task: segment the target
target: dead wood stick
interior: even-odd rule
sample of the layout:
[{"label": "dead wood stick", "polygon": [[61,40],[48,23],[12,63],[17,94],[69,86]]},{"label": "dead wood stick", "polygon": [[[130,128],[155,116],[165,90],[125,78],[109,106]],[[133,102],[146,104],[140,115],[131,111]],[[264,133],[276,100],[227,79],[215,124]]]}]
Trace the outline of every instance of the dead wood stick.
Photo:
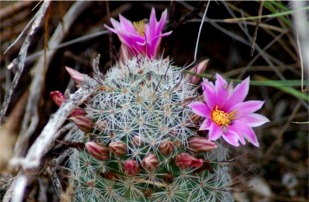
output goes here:
[{"label": "dead wood stick", "polygon": [[70,96],[61,106],[56,113],[52,116],[47,124],[44,128],[42,132],[30,148],[28,153],[25,158],[13,159],[10,161],[11,167],[20,167],[21,170],[10,186],[4,198],[4,201],[9,201],[13,195],[17,198],[11,201],[20,202],[23,198],[19,196],[23,194],[26,187],[31,180],[32,176],[36,176],[42,164],[42,160],[45,155],[49,152],[53,145],[55,140],[62,134],[58,132],[61,127],[68,117],[76,107],[84,102],[92,93],[96,91],[98,86],[98,82],[90,77],[86,76],[85,78],[85,82],[80,89]]},{"label": "dead wood stick", "polygon": [[[15,148],[15,156],[20,157],[24,156],[29,145],[29,141],[39,122],[38,108],[38,104],[41,97],[43,87],[48,67],[53,57],[57,50],[53,50],[46,53],[46,58],[44,54],[39,59],[35,66],[33,67],[35,71],[34,76],[31,83],[30,90],[29,98],[27,103],[25,115],[22,124],[22,129],[19,137],[16,143]],[[60,23],[57,27],[54,33],[48,43],[48,47],[59,45],[72,26],[74,22],[82,11],[84,11],[92,2],[80,1],[74,3],[64,17],[64,23]]]},{"label": "dead wood stick", "polygon": [[12,83],[10,88],[6,93],[2,108],[0,112],[0,123],[2,122],[5,115],[11,99],[12,94],[16,87],[23,72],[28,48],[29,48],[31,41],[39,26],[41,22],[50,3],[50,1],[44,1],[40,9],[35,16],[31,27],[21,48],[17,58],[16,57],[8,67],[9,69],[17,65],[18,67]]}]

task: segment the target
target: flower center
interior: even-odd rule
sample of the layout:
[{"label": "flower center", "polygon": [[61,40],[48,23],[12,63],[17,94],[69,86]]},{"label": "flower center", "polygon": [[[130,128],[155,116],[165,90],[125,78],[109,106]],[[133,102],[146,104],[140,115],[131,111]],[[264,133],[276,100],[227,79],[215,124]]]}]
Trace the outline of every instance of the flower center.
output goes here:
[{"label": "flower center", "polygon": [[144,20],[139,20],[141,21],[133,22],[133,25],[138,33],[139,33],[140,36],[144,36],[144,32],[145,24]]},{"label": "flower center", "polygon": [[219,109],[218,110],[218,106],[214,106],[216,107],[212,110],[211,115],[211,117],[212,121],[216,123],[219,126],[224,126],[226,127],[231,124],[232,121],[234,116],[234,114],[232,111],[230,114],[223,111]]}]

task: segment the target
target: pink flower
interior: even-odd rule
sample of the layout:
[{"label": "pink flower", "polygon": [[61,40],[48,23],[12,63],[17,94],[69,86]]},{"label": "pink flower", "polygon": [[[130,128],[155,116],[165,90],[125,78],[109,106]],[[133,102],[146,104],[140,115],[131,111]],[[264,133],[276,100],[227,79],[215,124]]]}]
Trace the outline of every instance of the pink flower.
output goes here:
[{"label": "pink flower", "polygon": [[156,9],[152,8],[150,17],[149,22],[145,24],[143,21],[137,22],[132,22],[125,18],[121,15],[119,15],[119,22],[112,18],[111,21],[113,28],[109,27],[105,25],[105,27],[114,33],[117,34],[120,40],[125,46],[127,53],[131,56],[142,54],[150,58],[158,56],[158,50],[162,37],[170,35],[173,32],[162,33],[164,25],[166,21],[167,17],[167,9],[163,12],[159,21],[157,21],[156,16],[155,10]]},{"label": "pink flower", "polygon": [[205,79],[202,84],[204,98],[204,102],[196,102],[189,104],[194,113],[205,118],[199,129],[202,130],[209,130],[209,140],[214,141],[222,136],[225,141],[234,146],[239,146],[239,142],[245,145],[245,139],[257,147],[259,147],[259,143],[252,127],[256,127],[270,121],[265,116],[255,113],[253,113],[261,108],[264,102],[255,100],[251,101],[243,101],[248,94],[250,78],[249,77],[239,84],[234,88],[230,85],[217,73],[215,84]]}]

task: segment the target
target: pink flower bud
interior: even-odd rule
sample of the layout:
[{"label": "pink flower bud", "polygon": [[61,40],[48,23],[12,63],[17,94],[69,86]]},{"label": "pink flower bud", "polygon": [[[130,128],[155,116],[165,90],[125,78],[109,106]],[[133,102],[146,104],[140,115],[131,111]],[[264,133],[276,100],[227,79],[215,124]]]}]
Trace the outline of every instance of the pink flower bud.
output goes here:
[{"label": "pink flower bud", "polygon": [[159,160],[156,155],[155,155],[151,153],[147,154],[149,155],[146,155],[142,161],[142,164],[145,169],[149,171],[151,171],[157,169],[159,165]]},{"label": "pink flower bud", "polygon": [[84,109],[77,107],[76,107],[73,112],[72,112],[70,116],[83,116],[87,115],[87,114]]},{"label": "pink flower bud", "polygon": [[83,74],[69,67],[65,67],[67,71],[71,77],[76,83],[78,85],[82,84],[83,80],[84,82],[84,76],[85,78],[86,74]]},{"label": "pink flower bud", "polygon": [[118,156],[118,157],[123,155],[127,153],[127,146],[124,142],[118,141],[120,142],[111,142],[109,145],[110,150],[117,156]]},{"label": "pink flower bud", "polygon": [[93,131],[94,124],[92,120],[92,119],[89,118],[85,116],[71,116],[73,117],[68,118],[76,124],[79,129],[87,133]]},{"label": "pink flower bud", "polygon": [[127,173],[128,175],[132,175],[133,176],[137,174],[141,171],[139,166],[137,162],[137,161],[130,159],[126,161],[123,164],[123,168],[126,174]]},{"label": "pink flower bud", "polygon": [[[201,62],[195,66],[191,69],[189,71],[195,74],[200,74],[204,72],[205,72],[207,65],[209,60],[205,60]],[[197,84],[201,79],[201,77],[196,75],[188,74],[186,74],[186,76],[189,80],[189,82],[193,84]]]},{"label": "pink flower bud", "polygon": [[163,155],[167,155],[171,154],[171,153],[174,149],[174,145],[172,141],[166,139],[162,141],[159,145],[159,150]]},{"label": "pink flower bud", "polygon": [[197,168],[202,166],[204,161],[202,160],[204,159],[198,159],[194,157],[187,153],[181,153],[177,155],[175,159],[176,166],[177,166],[182,169],[191,168]]},{"label": "pink flower bud", "polygon": [[206,137],[204,137],[197,136],[189,139],[189,147],[193,150],[197,152],[205,152],[210,151],[218,147],[217,146],[214,142],[209,141]]},{"label": "pink flower bud", "polygon": [[87,142],[85,145],[86,151],[95,158],[99,160],[105,160],[109,159],[110,155],[109,155],[110,153],[109,148],[101,144],[91,141],[92,142]]},{"label": "pink flower bud", "polygon": [[[49,93],[51,94],[50,95],[53,100],[58,107],[60,107],[61,106],[63,102],[65,102],[67,98],[59,91],[53,91]],[[85,116],[86,114],[86,113],[83,108],[76,107],[73,112],[72,112],[70,116],[81,116],[81,115]]]},{"label": "pink flower bud", "polygon": [[53,100],[58,107],[60,107],[62,103],[66,100],[65,96],[59,91],[54,91],[50,92],[50,95]]}]

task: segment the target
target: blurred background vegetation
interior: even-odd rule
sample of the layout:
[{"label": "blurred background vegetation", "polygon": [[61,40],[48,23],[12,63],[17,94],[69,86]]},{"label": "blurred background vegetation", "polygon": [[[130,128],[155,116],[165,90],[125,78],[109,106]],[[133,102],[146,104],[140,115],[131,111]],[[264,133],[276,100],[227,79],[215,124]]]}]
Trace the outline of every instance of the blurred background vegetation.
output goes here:
[{"label": "blurred background vegetation", "polygon": [[[201,33],[197,51],[197,62],[207,58],[211,59],[204,76],[211,79],[217,71],[235,83],[249,76],[252,78],[248,99],[265,100],[264,107],[259,112],[268,117],[271,122],[255,130],[260,142],[260,148],[255,148],[248,144],[239,148],[230,147],[231,155],[230,167],[233,180],[232,188],[235,200],[240,202],[251,201],[308,201],[308,119],[308,69],[302,64],[308,57],[300,57],[300,45],[309,48],[309,41],[303,41],[297,37],[293,19],[296,12],[293,8],[292,1],[211,1]],[[172,34],[162,40],[163,55],[171,58],[177,66],[185,66],[193,61],[198,31],[207,1],[161,1],[155,2],[85,1],[81,2],[65,1],[53,1],[49,5],[39,26],[30,42],[21,76],[13,92],[1,124],[0,133],[0,200],[4,195],[8,184],[17,171],[7,168],[8,160],[14,155],[14,144],[19,156],[24,156],[31,145],[36,139],[57,107],[48,96],[50,92],[56,90],[73,93],[76,89],[64,67],[71,67],[83,73],[92,74],[92,60],[97,54],[101,54],[100,68],[104,74],[117,60],[120,43],[116,36],[107,33],[103,25],[110,25],[110,17],[117,19],[120,13],[133,22],[148,18],[152,7],[156,8],[158,18],[164,9],[168,9],[169,16],[166,30],[173,30]],[[20,72],[20,66],[12,61],[17,58],[31,26],[27,26],[43,4],[36,1],[18,1],[16,2],[0,2],[0,102],[3,110],[5,103],[5,96],[11,87],[14,76]],[[39,179],[28,186],[26,196],[29,201],[40,201],[40,194],[45,186],[49,201],[58,201],[60,196],[53,192],[53,184],[47,174],[42,172],[40,179],[44,181],[43,186]],[[304,21],[308,26],[308,2],[304,2],[300,10],[304,10],[307,15]],[[57,27],[59,32],[55,35]],[[21,150],[18,145],[23,145]]]}]

